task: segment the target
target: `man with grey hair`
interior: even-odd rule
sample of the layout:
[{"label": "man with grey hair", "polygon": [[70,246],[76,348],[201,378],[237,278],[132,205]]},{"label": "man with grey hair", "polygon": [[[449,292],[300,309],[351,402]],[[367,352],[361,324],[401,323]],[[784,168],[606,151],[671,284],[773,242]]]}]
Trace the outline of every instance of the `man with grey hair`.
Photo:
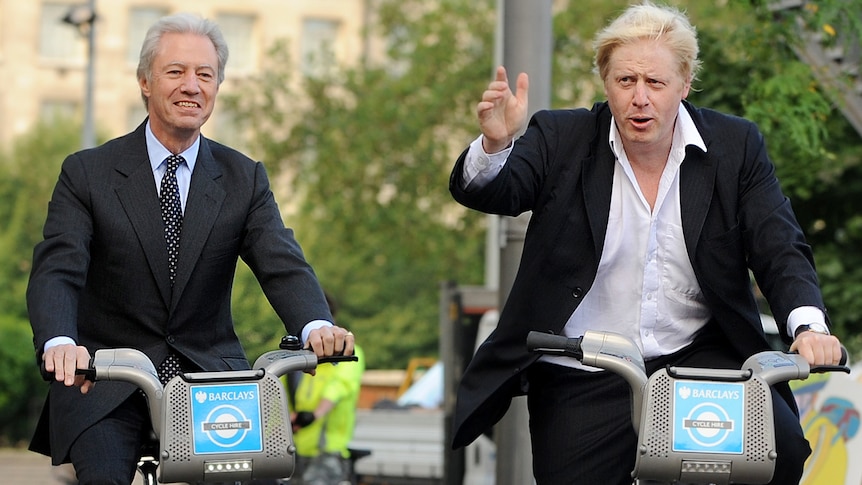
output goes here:
[{"label": "man with grey hair", "polygon": [[230,148],[203,137],[200,130],[212,113],[229,53],[217,24],[194,15],[178,14],[161,19],[148,31],[141,54],[137,80],[149,115],[135,131],[94,148],[69,155],[64,162],[48,210],[43,239],[35,248],[27,300],[38,361],[55,377],[30,449],[50,455],[54,464],[71,461],[81,484],[131,484],[142,441],[149,437],[150,425],[145,398],[128,383],[107,381],[96,384],[74,374],[76,368],[86,368],[93,352],[102,348],[133,347],[145,352],[157,367],[163,383],[182,371],[215,371],[249,369],[249,364],[234,330],[231,314],[231,288],[239,256],[249,265],[288,332],[299,336],[319,356],[353,352],[353,335],[333,324],[324,294],[292,231],[284,226],[263,165]]},{"label": "man with grey hair", "polygon": [[[513,216],[532,210],[519,270],[494,332],[479,348],[461,379],[454,419],[454,447],[466,446],[503,416],[513,396],[527,393],[535,479],[538,485],[583,484],[631,484],[636,452],[628,384],[618,375],[585,366],[573,359],[529,354],[524,343],[530,330],[579,337],[590,329],[621,333],[636,342],[645,356],[648,374],[667,365],[737,369],[748,356],[768,348],[749,278],[753,274],[781,327],[784,340],[812,364],[837,364],[841,345],[829,332],[811,250],[778,183],[761,134],[752,122],[694,106],[685,101],[699,67],[696,33],[686,17],[676,9],[645,2],[631,7],[597,35],[595,62],[608,99],[588,109],[542,111],[535,113],[521,138],[515,139],[527,121],[528,77],[521,73],[513,94],[502,66],[476,106],[481,134],[460,156],[450,178],[450,193],[465,206],[484,212]],[[773,388],[777,452],[773,484],[797,484],[810,449],[801,430],[793,396],[785,383]]]}]

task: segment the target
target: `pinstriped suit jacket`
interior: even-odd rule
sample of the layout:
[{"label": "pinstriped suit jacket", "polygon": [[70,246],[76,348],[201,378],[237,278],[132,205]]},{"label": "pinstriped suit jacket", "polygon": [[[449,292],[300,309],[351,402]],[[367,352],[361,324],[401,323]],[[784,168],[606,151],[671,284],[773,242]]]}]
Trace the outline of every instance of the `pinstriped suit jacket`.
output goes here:
[{"label": "pinstriped suit jacket", "polygon": [[[513,395],[524,393],[523,371],[538,358],[525,350],[526,334],[532,330],[559,333],[594,281],[608,224],[615,158],[607,142],[612,115],[606,103],[598,103],[591,109],[543,111],[536,113],[499,176],[482,189],[464,190],[459,183],[466,151],[459,157],[450,179],[450,192],[463,205],[483,212],[514,216],[532,210],[519,269],[496,329],[477,351],[461,379],[454,419],[454,447],[465,446],[503,416]],[[683,232],[689,258],[715,324],[727,335],[740,359],[768,348],[751,288],[749,269],[754,275],[782,329],[791,310],[804,304],[824,308],[810,249],[795,218],[789,201],[782,193],[760,131],[749,121],[684,103],[707,146],[707,153],[689,145],[680,172],[680,198]],[[788,386],[780,386],[783,396],[796,409]]]},{"label": "pinstriped suit jacket", "polygon": [[[69,155],[65,160],[48,209],[43,241],[35,247],[27,300],[38,360],[45,341],[60,334],[72,337],[92,353],[101,348],[132,347],[142,350],[158,365],[171,348],[204,370],[246,369],[249,365],[233,326],[230,297],[238,256],[242,258],[256,274],[266,295],[290,333],[298,334],[304,324],[317,319],[332,320],[323,293],[291,230],[284,226],[263,165],[221,144],[202,138],[188,194],[175,285],[170,287],[166,248],[158,196],[146,150],[145,121],[133,132],[98,147]],[[63,461],[73,440],[83,430],[107,414],[135,390],[128,384],[104,381],[86,395],[53,382],[31,449],[51,455],[55,464]]]}]

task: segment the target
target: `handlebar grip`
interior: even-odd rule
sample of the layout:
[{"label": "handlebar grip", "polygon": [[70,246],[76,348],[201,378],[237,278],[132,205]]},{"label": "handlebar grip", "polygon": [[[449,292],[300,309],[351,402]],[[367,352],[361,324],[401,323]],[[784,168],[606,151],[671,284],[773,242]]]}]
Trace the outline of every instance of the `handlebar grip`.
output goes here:
[{"label": "handlebar grip", "polygon": [[850,374],[851,370],[847,364],[849,359],[849,355],[847,349],[841,344],[841,357],[838,365],[827,365],[811,366],[810,373],[842,372],[845,373]]},{"label": "handlebar grip", "polygon": [[[78,375],[84,376],[86,380],[95,381],[96,379],[96,373],[94,368],[91,367],[86,369],[76,369],[75,374]],[[55,372],[47,372],[44,362],[40,364],[40,373],[44,381],[49,382],[55,381]],[[90,364],[92,367],[92,358]]]},{"label": "handlebar grip", "polygon": [[581,348],[582,337],[576,338],[570,338],[565,336],[539,332],[535,331],[530,331],[527,336],[527,347],[530,352],[535,352],[554,355],[564,355],[573,357],[579,360],[583,360],[583,352]]},{"label": "handlebar grip", "polygon": [[810,368],[810,373],[817,373],[838,372],[842,372],[847,374],[851,374],[851,369],[845,365],[823,365],[821,366],[814,366]]},{"label": "handlebar grip", "polygon": [[318,359],[318,364],[325,363],[353,362],[356,362],[360,359],[355,355],[351,355],[347,356],[343,355],[332,355],[334,356],[323,357]]}]

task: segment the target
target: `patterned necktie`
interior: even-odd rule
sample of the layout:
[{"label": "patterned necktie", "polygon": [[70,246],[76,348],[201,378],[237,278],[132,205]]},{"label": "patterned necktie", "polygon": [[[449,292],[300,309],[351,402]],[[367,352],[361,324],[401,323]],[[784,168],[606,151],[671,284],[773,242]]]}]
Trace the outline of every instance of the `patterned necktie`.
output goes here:
[{"label": "patterned necktie", "polygon": [[178,375],[182,372],[182,368],[181,361],[178,355],[172,351],[171,351],[162,363],[158,366],[157,371],[158,377],[163,386],[167,384],[172,378]]},{"label": "patterned necktie", "polygon": [[171,285],[173,286],[176,270],[183,219],[180,197],[176,173],[178,166],[185,161],[181,156],[171,155],[166,159],[167,169],[162,179],[160,189],[160,204],[164,225],[164,231],[167,248]]},{"label": "patterned necktie", "polygon": [[[176,172],[180,164],[184,162],[183,156],[171,155],[166,160],[167,168],[160,185],[160,206],[164,223],[164,229],[168,258],[171,286],[173,286],[176,270],[183,219],[181,204]],[[157,369],[160,380],[164,386],[168,381],[181,372],[180,358],[174,353],[170,352],[166,359],[161,363]]]}]

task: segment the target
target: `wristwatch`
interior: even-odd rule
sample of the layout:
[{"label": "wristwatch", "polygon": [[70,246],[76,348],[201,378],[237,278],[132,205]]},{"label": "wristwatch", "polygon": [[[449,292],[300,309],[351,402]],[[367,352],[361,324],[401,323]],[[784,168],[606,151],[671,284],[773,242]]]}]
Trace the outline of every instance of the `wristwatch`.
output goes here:
[{"label": "wristwatch", "polygon": [[809,331],[826,335],[830,335],[829,329],[825,324],[819,323],[811,323],[799,326],[795,331],[794,337],[798,337],[802,332]]}]

